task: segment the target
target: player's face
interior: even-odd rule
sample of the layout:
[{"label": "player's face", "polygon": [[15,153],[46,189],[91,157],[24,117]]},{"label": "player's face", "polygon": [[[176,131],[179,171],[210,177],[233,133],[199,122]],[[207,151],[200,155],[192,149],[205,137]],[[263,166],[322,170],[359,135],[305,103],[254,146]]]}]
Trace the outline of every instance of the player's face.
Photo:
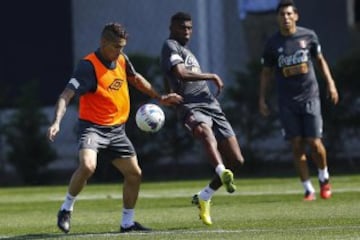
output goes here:
[{"label": "player's face", "polygon": [[290,34],[295,32],[296,30],[296,23],[298,19],[298,15],[297,13],[292,6],[287,6],[280,9],[277,15],[277,19],[280,27],[281,32],[286,34]]},{"label": "player's face", "polygon": [[115,61],[123,51],[124,47],[126,46],[127,40],[123,38],[118,38],[120,39],[114,40],[116,41],[102,40],[101,52],[104,58],[109,61]]},{"label": "player's face", "polygon": [[171,37],[177,40],[180,44],[184,45],[190,40],[192,32],[192,21],[185,21],[181,22],[174,22],[171,26],[170,28],[171,32]]}]

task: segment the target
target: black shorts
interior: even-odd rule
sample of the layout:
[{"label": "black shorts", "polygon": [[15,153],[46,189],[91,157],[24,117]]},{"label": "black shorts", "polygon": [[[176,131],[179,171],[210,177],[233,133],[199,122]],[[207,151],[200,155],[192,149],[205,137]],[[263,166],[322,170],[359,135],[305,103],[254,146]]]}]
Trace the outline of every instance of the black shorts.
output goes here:
[{"label": "black shorts", "polygon": [[117,158],[128,158],[134,156],[136,153],[132,143],[127,136],[125,130],[125,124],[118,125],[114,126],[104,126],[98,125],[85,121],[79,120],[78,137],[78,149],[92,149],[99,153],[100,151],[105,152],[108,157],[112,159]]},{"label": "black shorts", "polygon": [[201,123],[205,123],[211,127],[217,140],[221,140],[226,139],[230,137],[235,136],[235,134],[231,125],[224,114],[221,109],[217,108],[206,108],[202,107],[200,108],[192,108],[186,115],[184,120],[184,124],[187,129],[192,132],[194,127]]},{"label": "black shorts", "polygon": [[286,140],[291,139],[295,137],[312,138],[321,138],[323,131],[323,122],[321,112],[321,107],[319,99],[313,99],[304,103],[290,104],[288,105],[282,104],[279,109],[280,113],[280,118],[283,129],[283,133]]}]

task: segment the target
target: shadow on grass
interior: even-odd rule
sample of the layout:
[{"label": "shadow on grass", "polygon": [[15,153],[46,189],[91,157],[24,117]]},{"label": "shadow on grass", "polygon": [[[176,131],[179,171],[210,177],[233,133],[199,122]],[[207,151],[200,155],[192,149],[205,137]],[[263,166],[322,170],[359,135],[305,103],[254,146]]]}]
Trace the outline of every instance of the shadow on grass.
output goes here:
[{"label": "shadow on grass", "polygon": [[32,240],[51,239],[72,238],[76,239],[77,236],[82,238],[89,237],[96,239],[97,235],[99,237],[104,237],[108,236],[109,237],[119,235],[122,233],[118,232],[102,232],[92,233],[88,232],[90,233],[73,233],[65,234],[61,233],[47,234],[30,234],[15,236],[2,238],[0,239],[9,240]]}]

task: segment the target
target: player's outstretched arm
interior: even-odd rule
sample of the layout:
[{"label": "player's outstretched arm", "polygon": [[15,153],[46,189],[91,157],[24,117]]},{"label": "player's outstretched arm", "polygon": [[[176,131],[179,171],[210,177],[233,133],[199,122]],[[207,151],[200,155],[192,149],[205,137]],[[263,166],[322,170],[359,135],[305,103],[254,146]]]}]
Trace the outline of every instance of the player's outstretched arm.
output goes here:
[{"label": "player's outstretched arm", "polygon": [[222,80],[217,74],[211,73],[206,73],[191,71],[185,68],[185,64],[181,63],[175,66],[172,71],[177,77],[183,81],[197,81],[208,80],[213,81],[217,88],[217,90],[216,97],[220,94],[224,87],[224,84]]},{"label": "player's outstretched arm", "polygon": [[143,93],[151,97],[152,98],[157,99],[160,103],[160,104],[168,106],[171,105],[175,105],[181,103],[183,99],[182,98],[181,96],[175,93],[171,93],[164,95],[160,95],[153,87],[150,83],[150,82],[145,79],[141,74],[137,73],[136,74],[136,75],[128,78],[130,84],[131,84],[137,89]]}]

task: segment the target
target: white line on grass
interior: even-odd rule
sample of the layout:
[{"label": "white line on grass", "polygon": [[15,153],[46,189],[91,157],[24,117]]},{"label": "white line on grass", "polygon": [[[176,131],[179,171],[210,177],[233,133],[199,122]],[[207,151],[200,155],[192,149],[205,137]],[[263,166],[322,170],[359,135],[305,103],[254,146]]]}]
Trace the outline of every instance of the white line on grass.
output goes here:
[{"label": "white line on grass", "polygon": [[[174,189],[165,191],[159,190],[154,190],[150,192],[150,190],[146,190],[140,191],[140,198],[164,198],[168,199],[171,198],[186,197],[190,197],[197,192],[190,189]],[[39,198],[36,194],[31,196],[17,198],[12,197],[10,200],[5,197],[0,199],[0,203],[11,201],[13,203],[18,202],[25,202],[50,201],[62,201],[64,198],[64,196],[59,194],[53,195],[41,195]],[[281,195],[302,194],[302,192],[299,188],[299,190],[291,190],[275,191],[271,190],[265,191],[243,191],[239,190],[231,195],[244,196],[252,196],[275,195]],[[111,199],[122,199],[122,194],[120,189],[118,193],[100,194],[92,194],[84,192],[78,196],[78,199],[88,200]],[[333,190],[334,194],[338,193],[353,192],[360,192],[360,188],[337,188]],[[216,193],[222,196],[229,194],[224,190],[221,190]]]},{"label": "white line on grass", "polygon": [[[179,190],[170,191],[172,190],[164,192],[162,190],[161,192],[149,193],[145,191],[143,192],[140,191],[140,198],[168,198],[187,197],[191,197],[195,192]],[[247,196],[252,196],[275,195],[283,195],[300,194],[304,193],[300,190],[286,190],[282,191],[250,191],[252,192],[239,191],[230,195]],[[103,195],[105,194],[88,195],[84,194],[79,196],[79,199],[89,199],[87,200],[96,199],[121,199],[123,194],[119,193],[120,194],[111,194]],[[340,189],[338,188],[332,192],[335,194],[337,193],[354,192],[360,192],[360,188],[344,188]],[[219,191],[216,195],[228,195],[228,193],[224,191]],[[63,200],[63,196],[61,199],[56,199],[57,200]]]},{"label": "white line on grass", "polygon": [[[355,226],[331,226],[309,227],[304,228],[300,227],[296,227],[283,229],[265,228],[238,229],[229,230],[223,229],[213,229],[191,230],[156,230],[149,232],[142,232],[120,233],[88,233],[80,234],[78,233],[65,235],[70,238],[78,238],[87,238],[94,237],[92,238],[101,237],[118,237],[122,235],[151,235],[155,236],[166,235],[184,235],[184,234],[188,235],[209,234],[221,234],[244,233],[273,233],[286,232],[290,233],[295,232],[306,232],[323,231],[342,230],[340,231],[349,230],[360,230],[360,226],[353,225]],[[13,237],[7,236],[0,236],[0,239],[12,238]]]}]

